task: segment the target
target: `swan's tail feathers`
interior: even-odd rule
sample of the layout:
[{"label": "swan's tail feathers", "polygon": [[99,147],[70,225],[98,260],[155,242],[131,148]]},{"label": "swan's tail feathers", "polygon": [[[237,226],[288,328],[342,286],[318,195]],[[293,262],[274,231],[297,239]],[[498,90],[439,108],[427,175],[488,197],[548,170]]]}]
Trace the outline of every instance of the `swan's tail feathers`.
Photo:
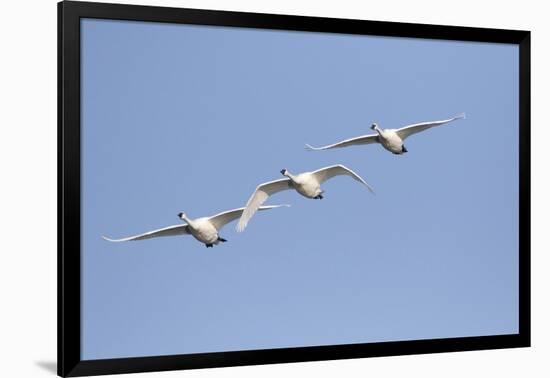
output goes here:
[{"label": "swan's tail feathers", "polygon": [[314,147],[308,144],[305,144],[305,149],[308,151],[316,151],[324,149],[322,148]]}]

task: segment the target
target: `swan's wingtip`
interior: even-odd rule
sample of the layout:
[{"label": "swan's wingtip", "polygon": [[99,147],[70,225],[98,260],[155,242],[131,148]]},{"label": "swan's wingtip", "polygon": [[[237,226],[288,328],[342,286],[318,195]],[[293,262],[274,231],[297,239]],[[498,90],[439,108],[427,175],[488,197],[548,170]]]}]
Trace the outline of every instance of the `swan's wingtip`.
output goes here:
[{"label": "swan's wingtip", "polygon": [[460,113],[456,118],[457,119],[466,119],[466,113],[464,112]]},{"label": "swan's wingtip", "polygon": [[111,242],[115,242],[115,240],[107,237],[103,235],[102,234],[101,238],[107,241]]},{"label": "swan's wingtip", "polygon": [[375,191],[370,185],[366,184],[367,187],[370,192],[374,195],[376,195],[376,192]]},{"label": "swan's wingtip", "polygon": [[314,151],[318,149],[306,143],[305,146],[305,150],[310,151]]},{"label": "swan's wingtip", "polygon": [[278,204],[276,205],[265,205],[260,207],[259,209],[261,210],[265,210],[278,208],[283,207],[289,207],[292,205],[286,204]]},{"label": "swan's wingtip", "polygon": [[291,205],[289,204],[280,204],[276,205],[271,205],[273,209],[274,208],[287,207],[291,207]]}]

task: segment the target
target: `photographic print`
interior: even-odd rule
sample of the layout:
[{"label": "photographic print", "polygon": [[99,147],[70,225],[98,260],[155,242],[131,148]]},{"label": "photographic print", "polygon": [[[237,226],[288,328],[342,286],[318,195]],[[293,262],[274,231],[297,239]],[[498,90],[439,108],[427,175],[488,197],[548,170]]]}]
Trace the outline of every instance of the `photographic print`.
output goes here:
[{"label": "photographic print", "polygon": [[[220,353],[393,343],[519,335],[520,319],[520,48],[517,43],[326,32],[278,28],[124,19],[82,16],[79,23],[80,243],[79,335],[79,361],[95,361],[183,355],[216,355]],[[221,360],[210,365],[197,362],[195,367],[238,363]],[[332,358],[321,354],[310,359]]]}]

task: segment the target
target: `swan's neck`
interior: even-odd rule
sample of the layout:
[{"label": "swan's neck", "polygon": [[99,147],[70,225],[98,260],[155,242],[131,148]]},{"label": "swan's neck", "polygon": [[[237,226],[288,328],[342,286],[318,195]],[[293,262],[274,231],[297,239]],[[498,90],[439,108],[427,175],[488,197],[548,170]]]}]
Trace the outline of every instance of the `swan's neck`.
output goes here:
[{"label": "swan's neck", "polygon": [[375,131],[381,136],[383,136],[383,131],[377,124],[374,128]]},{"label": "swan's neck", "polygon": [[189,218],[185,215],[183,215],[182,214],[181,219],[184,221],[190,226],[193,228],[194,226],[194,221]]},{"label": "swan's neck", "polygon": [[297,181],[296,180],[296,176],[292,175],[291,173],[287,171],[284,176],[285,176],[291,180],[293,182]]}]

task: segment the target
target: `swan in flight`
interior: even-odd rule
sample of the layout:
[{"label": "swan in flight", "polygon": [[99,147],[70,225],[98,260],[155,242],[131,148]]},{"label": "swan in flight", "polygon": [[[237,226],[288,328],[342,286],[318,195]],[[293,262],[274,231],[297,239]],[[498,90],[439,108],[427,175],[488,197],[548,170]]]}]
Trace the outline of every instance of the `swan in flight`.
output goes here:
[{"label": "swan in flight", "polygon": [[329,145],[318,147],[313,147],[306,143],[306,149],[311,150],[322,150],[345,147],[355,145],[359,145],[375,143],[379,143],[387,150],[395,154],[400,155],[408,151],[405,147],[403,141],[408,137],[416,133],[429,129],[429,128],[442,125],[458,119],[462,119],[466,118],[464,113],[463,113],[455,117],[438,121],[424,122],[410,125],[397,129],[382,129],[375,123],[372,124],[371,129],[377,132],[374,134],[365,135],[348,139]]},{"label": "swan in flight", "polygon": [[[238,209],[229,210],[212,216],[193,219],[188,218],[186,214],[182,213],[178,214],[179,218],[186,222],[186,224],[175,225],[151,231],[141,234],[119,239],[113,239],[102,236],[103,239],[113,242],[121,242],[126,241],[141,240],[158,237],[182,235],[191,235],[200,242],[205,244],[207,248],[217,244],[228,241],[219,236],[220,229],[228,223],[240,217],[245,208],[236,208]],[[287,207],[290,205],[274,205],[270,206],[263,206],[259,208],[260,211],[267,210],[284,206]]]},{"label": "swan in flight", "polygon": [[293,189],[305,197],[312,199],[323,199],[323,191],[319,186],[324,182],[338,175],[347,175],[365,185],[370,191],[374,193],[373,189],[358,175],[350,169],[339,164],[322,168],[312,172],[306,172],[299,174],[293,175],[286,168],[280,171],[285,178],[268,182],[258,185],[256,189],[249,199],[236,227],[237,231],[242,232],[246,227],[248,223],[255,213],[267,199],[271,195],[281,191]]}]

